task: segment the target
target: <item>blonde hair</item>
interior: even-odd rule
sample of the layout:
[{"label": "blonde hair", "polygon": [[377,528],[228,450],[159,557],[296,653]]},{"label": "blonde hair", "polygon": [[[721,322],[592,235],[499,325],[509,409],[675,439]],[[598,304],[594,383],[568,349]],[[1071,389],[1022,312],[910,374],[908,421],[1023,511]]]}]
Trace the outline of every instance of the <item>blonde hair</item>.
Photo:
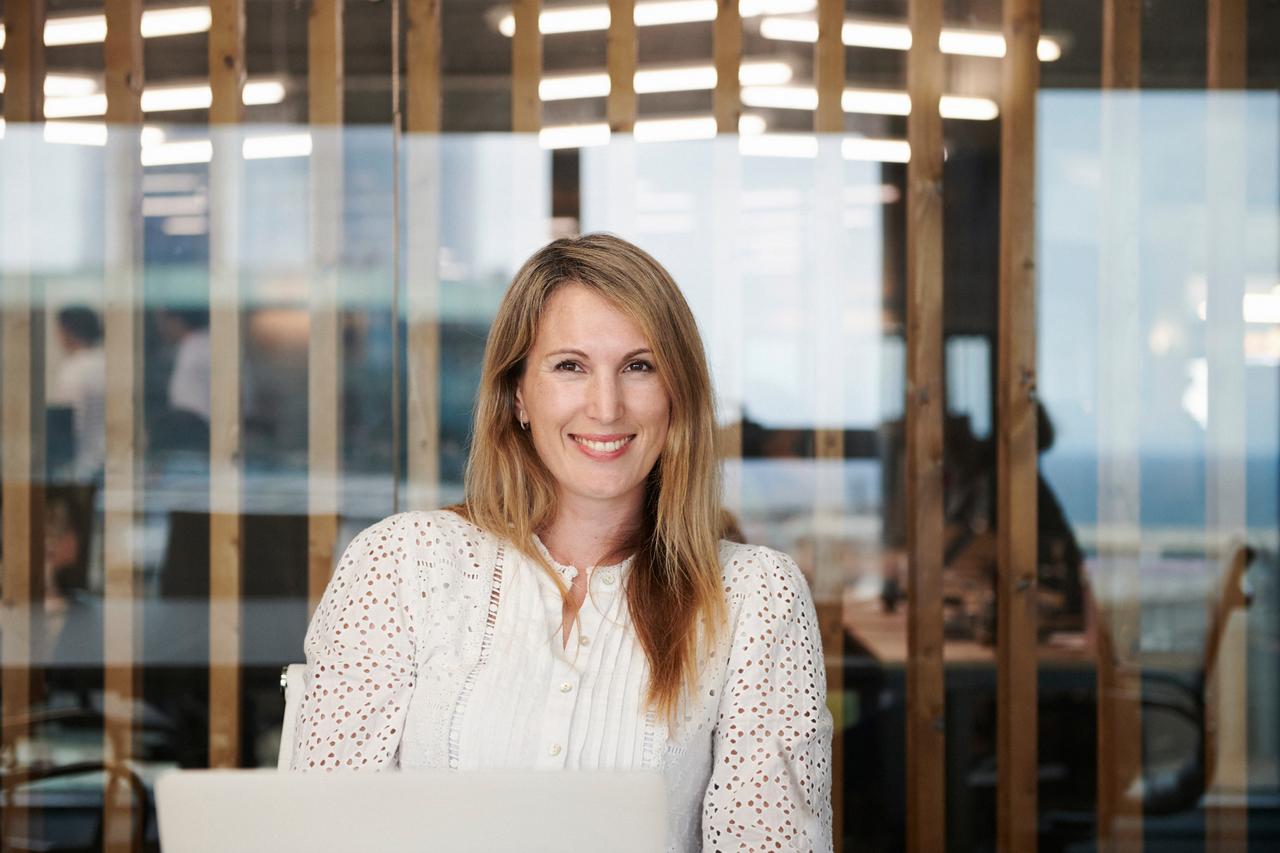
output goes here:
[{"label": "blonde hair", "polygon": [[454,509],[478,526],[507,539],[546,570],[567,598],[569,589],[537,550],[533,536],[552,522],[556,512],[556,480],[539,459],[530,437],[517,424],[515,394],[550,294],[570,282],[596,292],[637,323],[653,351],[652,359],[670,399],[670,421],[665,445],[647,481],[640,524],[620,550],[635,554],[625,593],[630,616],[651,669],[646,699],[654,710],[672,720],[683,695],[695,689],[700,645],[714,641],[727,616],[717,547],[723,524],[712,385],[701,340],[692,312],[672,277],[655,259],[631,243],[607,234],[593,234],[550,242],[524,263],[504,296],[488,336],[474,417],[474,429],[465,477],[465,503]]}]

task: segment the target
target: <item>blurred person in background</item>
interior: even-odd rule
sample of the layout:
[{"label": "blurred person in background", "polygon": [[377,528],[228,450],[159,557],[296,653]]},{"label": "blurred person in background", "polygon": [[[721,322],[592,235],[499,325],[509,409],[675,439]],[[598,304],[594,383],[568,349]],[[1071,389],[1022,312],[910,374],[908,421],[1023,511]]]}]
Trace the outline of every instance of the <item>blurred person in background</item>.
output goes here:
[{"label": "blurred person in background", "polygon": [[658,262],[631,243],[605,234],[555,241],[534,254],[515,276],[488,335],[462,503],[446,510],[395,515],[358,535],[339,562],[306,637],[309,682],[298,712],[293,767],[313,771],[423,767],[658,770],[667,784],[669,850],[831,850],[831,719],[817,618],[808,587],[790,556],[725,539],[711,380],[696,323],[677,285]]},{"label": "blurred person in background", "polygon": [[57,315],[57,334],[63,353],[48,401],[51,407],[65,407],[70,409],[72,418],[70,466],[71,479],[82,483],[96,481],[101,475],[105,459],[105,354],[102,346],[103,332],[99,314],[86,306],[76,305],[62,308]]}]

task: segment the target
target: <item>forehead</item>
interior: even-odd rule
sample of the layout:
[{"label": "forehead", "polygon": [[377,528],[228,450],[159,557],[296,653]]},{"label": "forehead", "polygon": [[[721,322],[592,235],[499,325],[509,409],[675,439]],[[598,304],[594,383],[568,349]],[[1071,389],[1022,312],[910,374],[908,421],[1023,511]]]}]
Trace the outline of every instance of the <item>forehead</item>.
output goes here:
[{"label": "forehead", "polygon": [[600,294],[579,284],[570,283],[557,288],[548,299],[539,321],[534,347],[534,351],[547,351],[562,348],[575,348],[591,353],[627,352],[650,345],[638,322]]}]

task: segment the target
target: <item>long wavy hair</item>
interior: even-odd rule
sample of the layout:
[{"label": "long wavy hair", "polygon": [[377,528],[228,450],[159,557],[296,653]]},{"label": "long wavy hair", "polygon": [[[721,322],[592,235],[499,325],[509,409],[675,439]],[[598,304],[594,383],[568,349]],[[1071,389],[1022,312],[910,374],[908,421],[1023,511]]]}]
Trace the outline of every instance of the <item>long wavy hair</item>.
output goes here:
[{"label": "long wavy hair", "polygon": [[700,652],[723,628],[726,612],[717,544],[724,529],[712,386],[703,346],[692,312],[672,277],[656,260],[635,245],[609,234],[591,234],[552,242],[527,259],[504,296],[488,337],[474,416],[474,430],[465,476],[465,503],[454,508],[474,524],[508,540],[547,572],[567,599],[569,589],[540,553],[533,537],[556,517],[556,481],[538,456],[529,434],[518,427],[515,398],[545,305],[557,288],[571,283],[591,289],[637,323],[653,352],[653,362],[670,398],[670,421],[665,445],[647,479],[641,520],[614,556],[635,555],[625,592],[629,613],[649,665],[648,705],[671,721],[683,696],[695,687]]}]

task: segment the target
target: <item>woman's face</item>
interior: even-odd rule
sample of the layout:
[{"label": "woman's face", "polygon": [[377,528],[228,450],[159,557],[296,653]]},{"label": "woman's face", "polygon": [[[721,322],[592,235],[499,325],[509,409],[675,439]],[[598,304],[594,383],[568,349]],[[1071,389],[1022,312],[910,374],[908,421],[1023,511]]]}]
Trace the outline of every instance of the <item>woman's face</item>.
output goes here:
[{"label": "woman's face", "polygon": [[632,503],[637,513],[643,499],[645,481],[665,445],[671,404],[662,379],[657,374],[649,344],[636,323],[595,292],[577,284],[567,284],[554,291],[546,305],[516,393],[517,417],[527,420],[537,454],[558,483],[560,500],[585,502],[584,509],[619,510]]}]

